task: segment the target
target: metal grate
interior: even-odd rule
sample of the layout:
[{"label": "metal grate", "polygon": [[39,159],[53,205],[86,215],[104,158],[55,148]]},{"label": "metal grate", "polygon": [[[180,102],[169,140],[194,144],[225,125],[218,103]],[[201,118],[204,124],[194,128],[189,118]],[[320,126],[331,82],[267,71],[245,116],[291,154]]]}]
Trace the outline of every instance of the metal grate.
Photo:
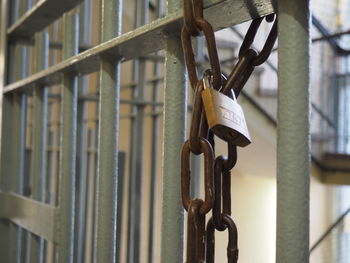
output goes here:
[{"label": "metal grate", "polygon": [[[1,0],[0,86],[2,91],[0,202],[0,253],[2,262],[140,262],[141,256],[147,255],[147,262],[178,262],[182,260],[182,209],[179,189],[173,186],[179,184],[179,152],[185,133],[187,105],[187,92],[182,50],[179,35],[182,22],[181,1],[169,1],[164,17],[163,2],[135,1],[135,29],[122,31],[122,21],[127,11],[123,6],[132,4],[118,0],[85,1],[75,0],[64,1],[46,0],[37,1],[21,0],[15,1]],[[274,12],[271,1],[263,0],[247,1],[209,0],[205,2],[205,14],[216,30],[254,18]],[[147,168],[152,179],[147,181],[150,189],[149,218],[145,221],[141,219],[143,199],[142,192],[142,179]],[[157,246],[154,234],[156,207],[162,203],[162,228],[161,247]],[[141,248],[141,224],[148,221],[148,247]],[[146,149],[150,152],[151,165],[146,167],[143,160]],[[130,125],[131,137],[123,137],[124,125]],[[161,178],[163,183],[161,200],[157,199],[158,187]],[[145,128],[151,129],[150,143],[146,144]],[[123,153],[124,138],[129,138],[127,153]],[[123,236],[122,222],[129,227]],[[160,179],[156,176],[161,166],[163,171]],[[160,85],[165,73],[164,90]],[[149,5],[155,10],[152,14]]]}]

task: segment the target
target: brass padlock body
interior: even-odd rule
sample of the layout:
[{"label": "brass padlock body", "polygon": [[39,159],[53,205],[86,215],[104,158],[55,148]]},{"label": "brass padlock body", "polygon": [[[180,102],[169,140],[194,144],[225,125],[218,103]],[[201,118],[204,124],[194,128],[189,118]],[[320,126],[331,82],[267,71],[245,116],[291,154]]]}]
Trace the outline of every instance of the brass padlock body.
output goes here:
[{"label": "brass padlock body", "polygon": [[242,108],[236,101],[237,100],[232,99],[216,90],[212,88],[207,88],[202,91],[202,95],[203,103],[209,127],[213,132],[217,136],[225,141],[232,143],[238,146],[243,147],[249,145],[251,141],[249,133]]}]

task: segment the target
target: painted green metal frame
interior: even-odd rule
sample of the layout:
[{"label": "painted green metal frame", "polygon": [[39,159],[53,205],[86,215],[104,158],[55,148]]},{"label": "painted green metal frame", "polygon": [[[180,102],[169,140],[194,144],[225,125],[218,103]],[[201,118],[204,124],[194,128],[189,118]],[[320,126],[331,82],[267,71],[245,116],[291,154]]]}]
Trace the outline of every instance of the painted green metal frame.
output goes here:
[{"label": "painted green metal frame", "polygon": [[[182,262],[183,240],[183,215],[180,194],[180,177],[179,173],[180,161],[180,148],[185,136],[187,104],[186,77],[180,38],[183,12],[179,1],[169,1],[167,15],[153,22],[141,26],[130,32],[121,35],[122,0],[102,0],[101,44],[78,54],[78,19],[75,14],[67,12],[81,1],[60,1],[60,8],[53,8],[55,0],[40,1],[24,14],[9,29],[7,26],[8,0],[1,0],[0,86],[2,93],[1,145],[0,206],[0,254],[9,256],[7,263],[19,256],[16,235],[19,227],[36,234],[32,249],[42,251],[41,237],[57,244],[58,262],[73,262],[74,247],[75,185],[78,96],[77,76],[100,71],[98,157],[95,227],[94,262],[118,262],[116,240],[118,216],[118,136],[120,92],[120,63],[127,60],[139,58],[163,49],[167,50],[165,64],[165,78],[163,166],[162,262]],[[46,87],[59,84],[62,88],[60,164],[58,206],[44,204],[42,188],[45,179],[42,175],[44,166],[43,153],[46,113],[45,102],[47,98]],[[32,160],[32,174],[35,184],[35,193],[32,198],[24,197],[16,188],[20,183],[16,182],[17,178],[16,166],[21,163],[18,148],[13,139],[13,129],[20,131],[24,124],[15,122],[21,119],[21,95],[33,91],[34,105],[34,128],[42,138],[35,138],[33,149],[36,153]],[[274,12],[273,1],[269,0],[246,1],[242,0],[206,0],[204,4],[206,17],[216,30],[237,24],[252,18],[263,16]],[[14,82],[8,83],[6,69],[7,61],[6,56],[7,40],[33,37],[35,35],[35,45],[39,53],[37,72]],[[45,39],[45,33],[40,31],[64,14],[63,61],[47,68],[43,58],[48,48],[48,43]],[[48,13],[53,14],[50,19],[37,19]],[[41,262],[40,254],[34,254],[34,262]],[[140,111],[138,120],[142,118],[144,112]],[[141,95],[136,99],[143,100]],[[31,30],[26,29],[29,24]]]}]

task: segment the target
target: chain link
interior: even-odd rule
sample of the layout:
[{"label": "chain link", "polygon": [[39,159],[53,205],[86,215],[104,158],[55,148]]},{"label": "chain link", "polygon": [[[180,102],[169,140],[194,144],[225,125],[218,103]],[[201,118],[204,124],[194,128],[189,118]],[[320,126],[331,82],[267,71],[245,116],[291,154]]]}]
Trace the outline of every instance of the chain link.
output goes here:
[{"label": "chain link", "polygon": [[202,0],[184,0],[184,25],[182,29],[181,35],[183,48],[189,76],[190,82],[192,87],[194,88],[198,81],[196,66],[195,57],[191,41],[191,37],[197,37],[202,31],[204,35],[207,43],[208,51],[209,58],[213,75],[213,85],[216,89],[220,89],[222,84],[221,75],[221,71],[217,51],[214,33],[213,29],[211,25],[208,21],[204,19],[203,15]]},{"label": "chain link", "polygon": [[278,32],[277,30],[278,24],[274,14],[265,17],[267,22],[272,22],[274,19],[274,23],[269,34],[269,35],[261,52],[259,53],[251,47],[255,39],[258,30],[264,18],[260,18],[253,20],[249,28],[241,46],[239,53],[239,59],[237,63],[231,72],[227,80],[226,84],[220,91],[228,96],[233,89],[237,98],[247,81],[251,75],[255,67],[264,63],[268,58],[271,52],[276,41]]},{"label": "chain link", "polygon": [[[238,61],[227,79],[222,75],[219,62],[213,29],[209,22],[203,18],[203,0],[184,0],[184,24],[181,35],[184,52],[190,83],[194,91],[194,103],[189,138],[183,146],[181,156],[181,188],[183,205],[188,214],[186,263],[214,263],[215,249],[215,230],[222,231],[227,230],[229,237],[227,252],[228,263],[234,263],[238,261],[238,249],[237,242],[238,236],[236,224],[231,217],[231,172],[237,161],[237,146],[227,142],[227,150],[228,156],[221,155],[215,158],[215,141],[213,132],[208,128],[207,117],[203,109],[203,102],[201,97],[204,87],[203,81],[207,81],[217,90],[232,98],[234,92],[237,97],[251,75],[255,67],[265,62],[271,52],[277,37],[277,20],[274,14],[265,17],[267,22],[274,22],[270,33],[260,53],[252,48],[256,35],[264,18],[253,19],[240,48]],[[197,155],[204,153],[204,199],[190,197],[191,172],[190,167],[190,153]],[[211,69],[205,70],[202,79],[198,80],[195,58],[191,41],[191,37],[197,37],[202,33],[204,34],[207,44]],[[205,217],[212,209],[212,216],[205,227]]]}]

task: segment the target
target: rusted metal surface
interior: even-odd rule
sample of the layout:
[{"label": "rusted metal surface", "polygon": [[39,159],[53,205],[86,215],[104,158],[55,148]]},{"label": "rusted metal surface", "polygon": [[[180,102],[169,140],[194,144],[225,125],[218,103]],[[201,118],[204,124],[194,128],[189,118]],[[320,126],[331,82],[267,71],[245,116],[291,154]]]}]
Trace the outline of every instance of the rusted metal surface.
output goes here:
[{"label": "rusted metal surface", "polygon": [[[206,20],[202,19],[196,22],[199,26],[200,30],[203,31],[205,37],[207,42],[209,58],[211,66],[211,69],[213,73],[213,85],[217,90],[221,85],[221,73],[219,61],[216,46],[214,32],[211,26]],[[187,65],[190,82],[193,88],[195,87],[198,80],[197,74],[196,65],[194,54],[191,42],[191,34],[189,30],[184,26],[182,30],[182,35],[181,33],[183,44],[185,58]]]},{"label": "rusted metal surface", "polygon": [[[185,60],[191,85],[195,92],[189,140],[184,143],[181,156],[181,189],[183,205],[188,213],[186,263],[196,263],[201,262],[215,263],[215,230],[221,231],[228,230],[229,238],[227,249],[227,258],[229,263],[236,263],[238,259],[238,234],[236,225],[231,216],[231,169],[235,166],[237,159],[237,146],[244,147],[250,143],[250,139],[244,116],[243,111],[236,101],[236,98],[253,72],[255,66],[262,64],[269,56],[277,38],[277,20],[273,14],[266,17],[267,22],[275,22],[261,52],[256,51],[251,47],[264,17],[253,20],[241,47],[238,61],[227,80],[222,74],[217,53],[215,38],[212,27],[208,21],[203,18],[203,4],[201,0],[184,0],[184,24],[181,34]],[[190,194],[191,183],[196,185],[196,181],[191,182],[190,153],[197,155],[204,153],[204,200],[196,197],[192,198]],[[210,68],[204,72],[202,79],[198,80],[195,58],[191,38],[199,35],[203,32],[207,43],[210,64]],[[227,142],[228,156],[221,155],[215,158],[215,135]],[[225,113],[221,110],[226,109],[243,121],[245,125],[233,126],[225,121]],[[206,214],[212,210],[212,217],[209,221],[206,230],[204,225]]]},{"label": "rusted metal surface", "polygon": [[[209,212],[213,205],[214,200],[213,195],[213,170],[214,158],[213,150],[209,142],[204,138],[200,138],[200,151],[204,154],[205,172],[205,200],[203,205],[200,210],[201,214],[205,214]],[[182,198],[184,207],[187,211],[191,200],[190,195],[190,174],[191,172],[189,168],[190,160],[190,153],[189,140],[183,145],[182,156],[182,167],[181,171],[182,171],[181,177],[182,179],[181,183],[182,189]]]},{"label": "rusted metal surface", "polygon": [[[254,69],[254,67],[260,65],[266,61],[270,54],[276,41],[277,37],[277,19],[275,18],[274,24],[264,45],[262,49],[259,53],[251,47],[253,43],[258,30],[264,18],[260,18],[253,20],[249,28],[241,46],[239,53],[239,59],[237,63],[233,69],[228,77],[227,82],[225,86],[221,91],[223,93],[228,95],[230,93],[230,89],[234,91],[237,97],[251,75]],[[266,16],[266,21],[269,22],[273,21],[275,15]]]},{"label": "rusted metal surface", "polygon": [[[236,225],[232,218],[228,215],[227,214],[223,214],[223,218],[222,216],[223,221],[227,227],[228,231],[228,238],[227,255],[228,263],[236,263],[238,260],[238,256],[239,252],[238,247],[238,233]],[[215,261],[215,228],[216,228],[213,222],[213,218],[208,221],[206,232],[207,232],[206,243],[206,263],[214,263]]]},{"label": "rusted metal surface", "polygon": [[205,258],[205,215],[200,212],[201,207],[203,207],[203,200],[199,199],[192,199],[189,205],[188,214],[188,223],[187,228],[188,226],[187,244],[188,244],[187,248],[186,263],[193,263],[204,262]]}]

